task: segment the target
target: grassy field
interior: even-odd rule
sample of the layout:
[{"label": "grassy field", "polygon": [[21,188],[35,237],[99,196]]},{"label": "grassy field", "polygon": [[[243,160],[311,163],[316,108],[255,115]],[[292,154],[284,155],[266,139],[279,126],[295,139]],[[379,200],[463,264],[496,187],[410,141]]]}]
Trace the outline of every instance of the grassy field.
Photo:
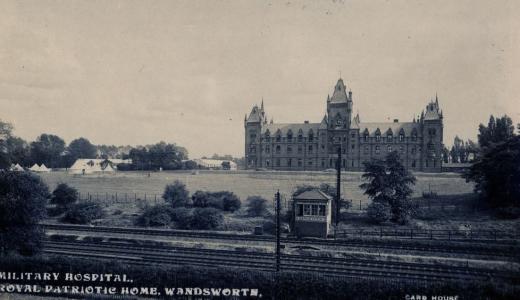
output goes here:
[{"label": "grassy field", "polygon": [[[118,193],[118,197],[123,198],[126,193],[129,199],[135,196],[142,198],[147,194],[147,199],[153,199],[155,194],[159,199],[165,186],[175,180],[179,180],[185,183],[190,192],[198,190],[216,191],[225,190],[232,191],[244,200],[251,195],[259,195],[271,200],[277,190],[289,197],[296,186],[304,184],[318,185],[324,183],[335,185],[335,174],[322,172],[294,173],[272,172],[219,172],[203,171],[196,175],[185,172],[163,172],[157,173],[139,172],[120,172],[108,175],[71,175],[65,172],[53,172],[40,175],[49,186],[52,191],[58,183],[64,182],[76,188],[84,195],[88,193],[96,197],[103,198]],[[432,190],[441,195],[469,193],[473,190],[473,184],[467,183],[457,174],[439,174],[417,173],[417,183],[414,188],[416,196],[421,196],[423,191]],[[364,205],[369,201],[359,186],[362,182],[361,173],[344,173],[342,183],[343,198],[351,199],[356,206],[361,201]]]}]

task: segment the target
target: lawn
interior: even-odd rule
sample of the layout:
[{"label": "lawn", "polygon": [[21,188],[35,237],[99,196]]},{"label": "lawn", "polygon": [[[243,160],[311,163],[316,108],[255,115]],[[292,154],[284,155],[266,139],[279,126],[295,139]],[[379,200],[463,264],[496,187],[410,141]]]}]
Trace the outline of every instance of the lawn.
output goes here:
[{"label": "lawn", "polygon": [[[304,184],[318,185],[324,183],[335,185],[335,174],[322,172],[289,173],[279,172],[222,172],[202,171],[195,176],[188,172],[119,172],[112,175],[71,175],[66,172],[53,172],[40,175],[52,190],[58,183],[63,182],[75,187],[81,193],[83,197],[89,194],[94,198],[105,199],[105,197],[112,198],[117,193],[120,200],[125,199],[125,193],[128,200],[137,197],[143,199],[145,194],[148,199],[159,199],[166,185],[176,180],[184,182],[191,193],[197,190],[217,191],[226,190],[236,193],[243,201],[250,195],[258,195],[271,200],[278,189],[288,199],[296,186]],[[467,183],[457,174],[439,174],[417,173],[417,183],[414,188],[416,197],[422,196],[422,192],[432,190],[441,195],[451,194],[453,195],[471,192],[473,188],[473,183]],[[361,173],[344,173],[342,177],[343,197],[352,200],[354,204],[359,206],[360,201],[364,206],[368,203],[368,199],[359,187],[362,182]]]}]

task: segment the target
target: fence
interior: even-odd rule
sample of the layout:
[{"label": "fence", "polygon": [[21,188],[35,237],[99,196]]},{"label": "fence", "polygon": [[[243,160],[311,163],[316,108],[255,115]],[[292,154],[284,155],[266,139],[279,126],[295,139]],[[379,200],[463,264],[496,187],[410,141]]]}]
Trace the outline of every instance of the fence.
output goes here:
[{"label": "fence", "polygon": [[100,192],[92,193],[89,192],[85,193],[78,192],[78,201],[82,202],[89,201],[98,202],[109,205],[114,204],[134,204],[139,201],[143,201],[148,202],[155,204],[163,203],[162,195],[157,194],[137,193],[113,193],[115,194],[107,193],[98,193]]},{"label": "fence", "polygon": [[336,233],[336,238],[370,237],[377,238],[396,237],[405,239],[454,240],[520,240],[520,233],[494,230],[474,230],[470,229],[464,230],[438,230],[416,229],[385,229],[381,228],[378,230],[357,230],[353,229],[345,230],[338,230]]}]

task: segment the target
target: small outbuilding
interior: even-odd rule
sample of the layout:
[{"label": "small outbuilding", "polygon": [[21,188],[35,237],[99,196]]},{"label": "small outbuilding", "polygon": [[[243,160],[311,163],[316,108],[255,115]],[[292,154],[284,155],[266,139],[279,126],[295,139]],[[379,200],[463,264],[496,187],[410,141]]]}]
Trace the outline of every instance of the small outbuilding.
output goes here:
[{"label": "small outbuilding", "polygon": [[326,238],[329,234],[331,226],[332,197],[318,189],[314,189],[302,193],[294,197],[293,196],[294,214],[294,231],[296,235],[304,237],[317,237]]}]

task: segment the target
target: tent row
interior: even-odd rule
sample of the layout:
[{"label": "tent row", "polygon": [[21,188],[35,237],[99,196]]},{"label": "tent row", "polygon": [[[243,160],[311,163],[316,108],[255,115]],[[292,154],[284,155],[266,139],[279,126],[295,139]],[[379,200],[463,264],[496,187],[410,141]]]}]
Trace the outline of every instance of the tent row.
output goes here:
[{"label": "tent row", "polygon": [[104,173],[112,173],[117,170],[113,167],[113,163],[109,160],[103,159],[77,159],[73,165],[69,169],[69,173],[74,174],[81,174]]},{"label": "tent row", "polygon": [[42,164],[40,167],[38,164],[34,164],[29,170],[35,172],[48,172],[52,171],[44,165],[46,164]]}]

